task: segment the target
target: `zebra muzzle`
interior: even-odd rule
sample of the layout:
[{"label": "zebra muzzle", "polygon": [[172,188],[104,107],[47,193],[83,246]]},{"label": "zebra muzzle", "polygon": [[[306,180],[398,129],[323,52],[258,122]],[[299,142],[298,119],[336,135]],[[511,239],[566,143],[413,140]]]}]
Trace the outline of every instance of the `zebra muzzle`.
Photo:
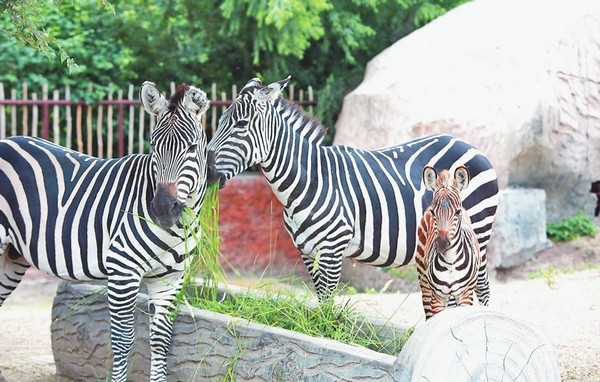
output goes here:
[{"label": "zebra muzzle", "polygon": [[210,186],[215,183],[219,182],[219,188],[221,189],[225,186],[226,180],[225,176],[219,173],[216,166],[216,155],[214,150],[208,150],[207,159],[207,184]]},{"label": "zebra muzzle", "polygon": [[443,253],[447,251],[449,249],[451,242],[448,236],[446,235],[439,235],[435,240],[435,245],[438,252]]},{"label": "zebra muzzle", "polygon": [[169,229],[178,222],[182,211],[185,204],[177,199],[177,189],[174,183],[165,184],[160,182],[156,187],[155,194],[151,202],[149,211],[151,219],[165,229]]}]

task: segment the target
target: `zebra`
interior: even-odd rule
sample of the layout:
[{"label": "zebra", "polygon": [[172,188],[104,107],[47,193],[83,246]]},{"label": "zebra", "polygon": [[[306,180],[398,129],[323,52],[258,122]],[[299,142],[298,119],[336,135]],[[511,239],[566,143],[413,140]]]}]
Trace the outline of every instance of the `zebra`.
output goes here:
[{"label": "zebra", "polygon": [[[423,171],[423,180],[427,189],[433,192],[433,201],[423,215],[418,231],[418,242],[416,260],[424,310],[427,320],[448,306],[473,305],[473,294],[477,280],[482,277],[487,279],[487,275],[481,275],[477,272],[487,271],[486,264],[480,252],[476,234],[471,226],[471,222],[462,205],[460,193],[467,188],[469,181],[469,173],[466,167],[460,166],[456,168],[453,175],[445,169],[438,175],[434,167],[426,166]],[[489,295],[489,287],[483,291],[484,298],[481,304],[488,305]]]},{"label": "zebra", "polygon": [[[150,135],[151,153],[130,155],[119,159],[100,159],[73,151],[38,138],[18,136],[0,139],[0,306],[18,285],[28,268],[32,265],[49,274],[68,280],[93,280],[106,279],[111,325],[112,381],[126,381],[127,359],[134,339],[134,308],[142,279],[147,286],[150,310],[151,381],[166,381],[167,366],[166,359],[171,340],[176,296],[182,286],[186,255],[197,244],[191,237],[200,233],[198,226],[184,227],[180,217],[185,206],[198,215],[206,192],[207,138],[201,123],[201,116],[210,107],[205,92],[193,86],[181,84],[169,100],[160,94],[154,83],[146,81],[140,88],[140,98],[146,111],[158,119]],[[184,236],[190,229],[194,235]]]},{"label": "zebra", "polygon": [[[417,138],[396,146],[368,151],[341,145],[322,145],[327,129],[314,118],[305,114],[293,103],[279,96],[290,80],[290,76],[265,87],[257,77],[249,81],[219,119],[218,127],[208,146],[208,184],[219,182],[222,188],[229,179],[251,166],[258,165],[284,209],[284,223],[308,270],[320,301],[329,299],[339,282],[343,257],[378,267],[401,267],[413,262],[417,240],[417,226],[432,193],[421,187],[422,168],[427,165],[445,169],[465,165],[473,176],[470,186],[465,192],[464,205],[472,221],[483,257],[491,234],[498,201],[497,175],[486,156],[469,144],[453,136],[440,134]],[[489,280],[483,278],[478,284],[478,291],[483,291]]]}]

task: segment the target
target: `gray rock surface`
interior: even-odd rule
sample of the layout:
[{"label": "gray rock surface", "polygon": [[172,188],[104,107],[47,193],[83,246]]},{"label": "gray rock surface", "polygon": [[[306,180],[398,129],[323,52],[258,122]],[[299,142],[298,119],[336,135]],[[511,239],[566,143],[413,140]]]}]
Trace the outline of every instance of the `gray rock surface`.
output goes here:
[{"label": "gray rock surface", "polygon": [[537,252],[551,246],[551,242],[546,235],[546,196],[544,190],[536,189],[515,189],[509,188],[500,191],[500,201],[493,235],[488,252],[488,268],[493,269],[498,267],[507,268],[517,266],[526,262]]}]

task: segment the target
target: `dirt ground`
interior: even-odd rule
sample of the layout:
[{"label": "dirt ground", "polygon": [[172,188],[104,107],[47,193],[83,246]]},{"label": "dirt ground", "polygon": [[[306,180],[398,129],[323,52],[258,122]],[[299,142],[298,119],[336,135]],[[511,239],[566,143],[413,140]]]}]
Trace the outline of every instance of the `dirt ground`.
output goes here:
[{"label": "dirt ground", "polygon": [[[526,320],[542,330],[552,341],[561,371],[563,381],[600,382],[600,234],[595,238],[581,238],[573,242],[558,244],[540,253],[524,266],[514,269],[498,271],[492,281],[492,306],[512,316]],[[0,309],[0,382],[70,382],[56,375],[51,346],[50,330],[51,308],[58,281],[42,275],[38,272],[32,272]],[[353,300],[365,306],[369,311],[378,310],[383,314],[397,314],[407,320],[412,320],[422,314],[419,293],[414,293],[407,296],[400,294],[376,294],[352,296]]]}]

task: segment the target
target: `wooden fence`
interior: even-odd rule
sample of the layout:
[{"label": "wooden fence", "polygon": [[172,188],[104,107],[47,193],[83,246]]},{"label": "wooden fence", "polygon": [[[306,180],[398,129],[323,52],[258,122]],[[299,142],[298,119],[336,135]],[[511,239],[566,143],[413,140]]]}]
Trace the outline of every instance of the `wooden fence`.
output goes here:
[{"label": "wooden fence", "polygon": [[[0,82],[0,139],[10,136],[18,135],[39,136],[77,151],[102,158],[120,157],[128,154],[148,152],[147,138],[155,122],[155,118],[145,113],[138,96],[138,88],[129,85],[126,92],[122,90],[108,93],[107,98],[99,102],[91,103],[71,99],[69,86],[61,90],[49,91],[47,83],[42,86],[41,95],[31,91],[26,83],[21,85],[20,99],[17,99],[17,89],[12,89],[5,93],[4,85]],[[207,93],[211,100],[211,108],[203,117],[203,124],[210,138],[216,130],[219,116],[231,103],[237,94],[236,85],[232,86],[229,94],[225,91],[218,91],[215,83]],[[314,101],[312,87],[298,90],[297,95],[293,83],[288,86],[288,98],[306,108],[309,113],[313,113]],[[171,95],[175,90],[175,83],[170,84]],[[10,98],[5,97],[8,92]]]}]

